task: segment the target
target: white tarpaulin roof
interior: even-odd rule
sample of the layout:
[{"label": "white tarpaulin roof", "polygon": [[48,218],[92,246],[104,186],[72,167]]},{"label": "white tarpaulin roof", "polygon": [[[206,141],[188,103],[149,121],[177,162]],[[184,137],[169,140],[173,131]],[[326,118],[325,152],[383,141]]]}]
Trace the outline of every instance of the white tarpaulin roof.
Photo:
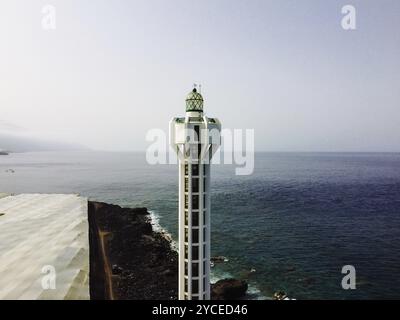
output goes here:
[{"label": "white tarpaulin roof", "polygon": [[22,195],[0,197],[0,299],[89,299],[89,246],[87,206],[87,199],[76,195],[50,194],[20,194]]}]

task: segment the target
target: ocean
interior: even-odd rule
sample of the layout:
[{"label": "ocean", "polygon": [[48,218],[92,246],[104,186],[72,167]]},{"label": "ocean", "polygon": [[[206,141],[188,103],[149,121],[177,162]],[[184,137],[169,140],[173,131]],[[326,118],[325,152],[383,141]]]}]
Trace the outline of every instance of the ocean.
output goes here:
[{"label": "ocean", "polygon": [[[246,278],[250,285],[250,299],[270,298],[275,291],[284,290],[292,299],[400,299],[400,154],[390,153],[256,153],[254,174],[247,176],[236,176],[234,165],[213,165],[211,190],[212,222],[212,256],[226,256],[229,261],[215,265],[212,269],[213,280],[226,277]],[[86,152],[41,152],[37,153],[22,153],[0,156],[0,193],[78,193],[92,199],[132,207],[145,206],[153,213],[160,225],[176,239],[177,231],[178,169],[176,165],[147,165],[144,153]],[[356,270],[356,290],[346,290],[342,289],[342,268],[346,265],[353,265]]]}]

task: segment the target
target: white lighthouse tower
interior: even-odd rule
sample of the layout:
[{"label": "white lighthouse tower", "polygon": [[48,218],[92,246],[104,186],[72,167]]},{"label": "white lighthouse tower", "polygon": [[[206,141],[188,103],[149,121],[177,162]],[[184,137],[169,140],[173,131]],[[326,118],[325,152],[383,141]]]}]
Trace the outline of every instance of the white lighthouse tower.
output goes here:
[{"label": "white lighthouse tower", "polygon": [[186,116],[181,118],[173,118],[170,123],[170,144],[177,153],[179,161],[179,300],[210,300],[210,220],[211,216],[210,207],[210,160],[220,145],[220,137],[221,125],[217,119],[206,117],[203,113],[203,97],[195,88],[188,95],[186,99]]}]

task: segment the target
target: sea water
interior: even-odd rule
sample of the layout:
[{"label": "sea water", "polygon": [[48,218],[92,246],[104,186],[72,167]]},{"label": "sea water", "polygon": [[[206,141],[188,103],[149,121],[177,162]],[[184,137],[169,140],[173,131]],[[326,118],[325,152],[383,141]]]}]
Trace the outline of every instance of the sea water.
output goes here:
[{"label": "sea water", "polygon": [[[269,298],[275,291],[284,290],[291,298],[304,299],[400,299],[400,154],[390,153],[256,153],[254,174],[247,176],[236,176],[234,165],[213,165],[211,189],[212,221],[212,255],[225,256],[230,261],[216,264],[212,269],[212,281],[228,276],[246,279],[250,285],[250,298]],[[23,153],[0,156],[0,192],[17,193],[79,193],[92,199],[131,207],[146,206],[157,219],[158,226],[170,233],[174,240],[177,236],[177,223],[178,169],[176,165],[147,165],[144,153],[73,152],[65,153]],[[343,265],[353,265],[356,270],[356,290],[344,290],[341,285],[344,276],[341,272]]]}]

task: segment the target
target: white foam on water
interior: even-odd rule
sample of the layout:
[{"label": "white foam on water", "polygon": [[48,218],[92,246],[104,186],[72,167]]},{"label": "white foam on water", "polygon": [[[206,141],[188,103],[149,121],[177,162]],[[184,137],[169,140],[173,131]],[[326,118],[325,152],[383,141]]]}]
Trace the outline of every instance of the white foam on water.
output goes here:
[{"label": "white foam on water", "polygon": [[210,281],[211,283],[215,283],[220,280],[227,278],[232,278],[232,275],[227,272],[217,272],[211,268]]},{"label": "white foam on water", "polygon": [[[172,249],[178,252],[178,243],[173,239],[171,234],[167,230],[161,226],[160,221],[160,216],[156,212],[148,210],[150,217],[150,222],[153,227],[153,231],[160,233],[165,239],[169,241]],[[234,278],[230,273],[226,272],[216,271],[215,269],[211,268],[210,282],[213,283],[217,282],[219,280],[227,278]],[[264,296],[258,288],[251,284],[250,283],[247,291],[247,295],[251,297],[255,297],[256,300],[261,300],[272,299],[269,297]]]},{"label": "white foam on water", "polygon": [[255,297],[255,300],[273,300],[271,299],[273,298],[264,296],[258,288],[254,286],[249,284],[248,290],[247,291],[247,295],[254,297]]},{"label": "white foam on water", "polygon": [[153,211],[149,210],[150,218],[150,222],[152,226],[154,231],[159,233],[170,243],[171,249],[177,252],[178,252],[178,243],[173,239],[171,234],[164,228],[160,225],[160,218],[158,214]]}]

